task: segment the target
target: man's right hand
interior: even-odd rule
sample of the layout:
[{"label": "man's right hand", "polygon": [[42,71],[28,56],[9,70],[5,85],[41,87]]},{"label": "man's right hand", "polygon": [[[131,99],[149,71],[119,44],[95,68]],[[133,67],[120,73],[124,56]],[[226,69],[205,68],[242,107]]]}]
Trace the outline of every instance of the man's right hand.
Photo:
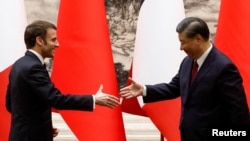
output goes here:
[{"label": "man's right hand", "polygon": [[121,89],[120,90],[120,96],[127,99],[140,96],[143,95],[143,89],[144,91],[143,85],[140,84],[136,82],[131,78],[128,79],[131,81],[131,85],[125,87]]},{"label": "man's right hand", "polygon": [[120,103],[119,98],[116,97],[112,95],[108,94],[107,94],[103,92],[102,91],[103,86],[101,85],[99,89],[95,95],[94,96],[95,100],[95,104],[102,106],[105,106],[110,108],[114,108],[120,105]]}]

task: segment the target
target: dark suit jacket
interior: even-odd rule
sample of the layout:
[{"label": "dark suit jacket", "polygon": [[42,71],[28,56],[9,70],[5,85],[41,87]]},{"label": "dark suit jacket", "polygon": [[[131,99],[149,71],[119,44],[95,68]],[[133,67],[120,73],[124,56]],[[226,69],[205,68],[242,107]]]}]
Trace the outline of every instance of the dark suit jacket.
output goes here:
[{"label": "dark suit jacket", "polygon": [[186,57],[181,64],[177,75],[173,78],[169,84],[164,83],[153,85],[147,85],[147,94],[144,98],[144,102],[151,102],[168,99],[172,99],[181,96],[181,109],[180,126],[181,132],[184,131],[185,135],[182,134],[182,139],[186,141],[205,141],[204,135],[211,132],[211,128],[242,127],[250,124],[249,111],[243,86],[242,85],[242,79],[235,65],[224,55],[214,47],[213,48],[205,60],[192,84],[190,84],[190,78],[193,59],[189,57]]},{"label": "dark suit jacket", "polygon": [[52,82],[46,69],[42,64],[38,58],[32,52],[28,51],[25,54],[25,56],[16,61],[13,65],[9,77],[9,83],[6,98],[6,106],[8,111],[11,112],[11,126],[9,140],[12,141],[53,141],[52,132],[52,126],[51,107],[58,109],[86,110],[91,111],[93,110],[93,99],[91,95],[87,95],[81,96],[66,94],[68,95],[62,95],[60,91],[56,88]]}]

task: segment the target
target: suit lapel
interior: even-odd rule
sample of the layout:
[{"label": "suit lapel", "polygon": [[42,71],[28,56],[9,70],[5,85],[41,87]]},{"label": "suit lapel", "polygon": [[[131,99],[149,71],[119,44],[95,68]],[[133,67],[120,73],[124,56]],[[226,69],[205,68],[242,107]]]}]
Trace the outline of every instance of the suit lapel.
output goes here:
[{"label": "suit lapel", "polygon": [[213,62],[214,62],[215,56],[215,48],[213,47],[211,51],[208,55],[207,57],[200,68],[191,86],[192,87],[196,87],[202,79],[209,71],[211,68],[212,67],[210,67]]},{"label": "suit lapel", "polygon": [[[207,57],[200,68],[197,74],[192,83],[190,83],[188,93],[186,97],[184,102],[186,103],[191,96],[193,91],[197,88],[200,82],[201,80],[202,82],[202,80],[210,70],[211,68],[211,66],[215,59],[215,55],[216,49],[213,47],[211,51],[208,55]],[[190,81],[190,78],[189,79]]]}]

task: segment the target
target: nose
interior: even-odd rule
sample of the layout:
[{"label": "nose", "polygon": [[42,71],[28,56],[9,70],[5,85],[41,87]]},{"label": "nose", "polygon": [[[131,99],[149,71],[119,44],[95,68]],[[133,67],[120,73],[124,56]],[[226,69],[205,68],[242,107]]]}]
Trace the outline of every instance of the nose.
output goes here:
[{"label": "nose", "polygon": [[59,47],[59,43],[60,42],[56,41],[55,46],[56,48]]}]

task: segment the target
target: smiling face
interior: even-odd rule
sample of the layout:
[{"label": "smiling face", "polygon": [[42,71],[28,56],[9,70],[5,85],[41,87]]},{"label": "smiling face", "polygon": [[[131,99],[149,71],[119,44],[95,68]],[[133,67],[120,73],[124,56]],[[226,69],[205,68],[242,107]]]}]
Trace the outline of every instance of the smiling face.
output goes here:
[{"label": "smiling face", "polygon": [[177,25],[176,29],[180,43],[180,50],[182,50],[190,57],[194,59],[198,59],[210,46],[209,35],[210,33],[207,25],[205,21],[199,18],[195,17],[186,17]]},{"label": "smiling face", "polygon": [[202,47],[201,48],[202,43],[202,39],[200,35],[198,34],[191,38],[188,38],[184,32],[180,33],[179,32],[178,36],[180,43],[180,50],[182,50],[190,57],[196,59],[200,57],[203,53],[204,51]]},{"label": "smiling face", "polygon": [[39,44],[40,48],[40,52],[44,59],[45,58],[53,58],[54,56],[55,48],[59,46],[57,39],[56,32],[56,30],[52,28],[48,28],[47,31],[45,38],[46,39],[42,39],[42,38],[38,36],[37,39],[37,44]]}]

